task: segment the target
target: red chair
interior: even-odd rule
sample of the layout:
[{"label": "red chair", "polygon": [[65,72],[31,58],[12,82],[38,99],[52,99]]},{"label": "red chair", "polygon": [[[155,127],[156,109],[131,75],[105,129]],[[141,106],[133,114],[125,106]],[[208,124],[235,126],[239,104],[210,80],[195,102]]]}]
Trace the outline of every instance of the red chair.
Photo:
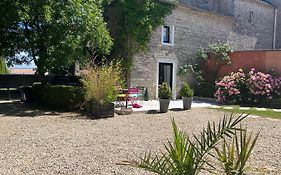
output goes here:
[{"label": "red chair", "polygon": [[139,89],[137,88],[129,88],[127,92],[127,98],[128,104],[134,106],[132,105],[137,104],[140,99],[140,96],[143,94],[141,94]]}]

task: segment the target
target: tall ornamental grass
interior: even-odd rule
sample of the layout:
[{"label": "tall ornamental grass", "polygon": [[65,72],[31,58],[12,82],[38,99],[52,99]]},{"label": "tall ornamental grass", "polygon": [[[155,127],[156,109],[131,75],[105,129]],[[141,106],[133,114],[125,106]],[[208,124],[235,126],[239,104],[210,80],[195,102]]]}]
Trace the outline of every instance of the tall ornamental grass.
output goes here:
[{"label": "tall ornamental grass", "polygon": [[90,65],[86,66],[84,70],[82,72],[82,77],[81,81],[84,86],[86,92],[85,97],[86,101],[91,102],[95,102],[101,104],[105,103],[112,102],[117,99],[116,98],[118,93],[118,91],[123,84],[122,71],[121,62],[116,62],[112,61],[108,63],[103,63],[102,65],[98,66],[97,65],[91,66]]}]

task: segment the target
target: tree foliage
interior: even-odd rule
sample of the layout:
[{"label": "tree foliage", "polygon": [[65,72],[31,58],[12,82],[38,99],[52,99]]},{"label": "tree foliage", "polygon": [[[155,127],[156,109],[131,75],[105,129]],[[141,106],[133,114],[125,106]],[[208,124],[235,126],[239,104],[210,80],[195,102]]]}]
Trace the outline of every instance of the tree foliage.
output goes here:
[{"label": "tree foliage", "polygon": [[7,67],[4,59],[0,58],[0,74],[4,74],[8,73]]},{"label": "tree foliage", "polygon": [[[74,64],[75,60],[79,60],[81,63],[91,59],[94,54],[103,55],[108,55],[113,44],[103,17],[103,4],[109,1],[97,0],[65,0],[61,1],[47,0],[42,1],[34,0],[2,0],[0,3],[0,56],[7,57],[9,64],[34,61],[38,68],[38,72],[41,74],[48,70],[54,73],[60,73],[71,68]],[[27,53],[27,56],[23,56],[22,52]]]}]

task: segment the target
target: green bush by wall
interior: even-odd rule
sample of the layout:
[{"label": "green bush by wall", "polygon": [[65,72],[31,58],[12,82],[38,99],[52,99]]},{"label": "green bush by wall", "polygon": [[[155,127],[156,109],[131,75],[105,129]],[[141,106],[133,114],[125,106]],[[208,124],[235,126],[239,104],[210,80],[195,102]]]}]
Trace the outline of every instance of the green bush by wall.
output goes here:
[{"label": "green bush by wall", "polygon": [[47,105],[51,107],[60,108],[77,109],[80,107],[84,100],[84,92],[82,87],[69,86],[61,85],[52,85],[34,84],[32,92],[34,101],[41,104]]}]

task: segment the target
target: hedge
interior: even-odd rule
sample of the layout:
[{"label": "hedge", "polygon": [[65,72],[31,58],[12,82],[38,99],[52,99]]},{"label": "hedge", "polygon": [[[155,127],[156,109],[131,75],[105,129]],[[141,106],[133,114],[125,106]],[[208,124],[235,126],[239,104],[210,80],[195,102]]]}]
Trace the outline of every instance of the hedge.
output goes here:
[{"label": "hedge", "polygon": [[32,89],[33,101],[37,102],[38,103],[46,105],[51,107],[60,108],[76,109],[80,107],[84,100],[84,95],[83,88],[81,87],[70,86],[62,85],[52,85],[34,84]]}]

